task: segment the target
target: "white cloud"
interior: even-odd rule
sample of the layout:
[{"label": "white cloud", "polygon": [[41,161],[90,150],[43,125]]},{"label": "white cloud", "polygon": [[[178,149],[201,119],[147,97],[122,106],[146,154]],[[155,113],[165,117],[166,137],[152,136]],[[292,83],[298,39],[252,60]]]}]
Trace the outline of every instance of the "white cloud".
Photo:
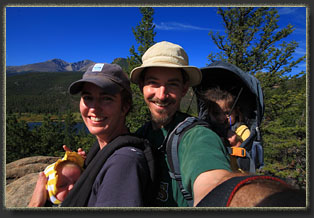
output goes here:
[{"label": "white cloud", "polygon": [[285,7],[281,8],[278,8],[278,14],[281,15],[290,15],[294,13],[296,13],[296,12],[298,8],[296,7]]},{"label": "white cloud", "polygon": [[299,47],[295,49],[295,54],[301,55],[305,55],[306,53],[306,48],[300,47]]},{"label": "white cloud", "polygon": [[304,35],[306,34],[306,28],[294,28],[296,29],[292,32],[295,34],[299,34]]},{"label": "white cloud", "polygon": [[195,30],[208,31],[212,30],[210,28],[195,26],[187,24],[180,23],[176,22],[162,22],[159,24],[155,23],[155,28],[158,30]]},{"label": "white cloud", "polygon": [[302,24],[304,25],[306,21],[306,12],[305,7],[285,7],[281,8],[278,8],[278,13],[282,19],[282,15],[283,17],[287,17],[287,16],[293,19],[294,20],[293,23],[298,24]]}]

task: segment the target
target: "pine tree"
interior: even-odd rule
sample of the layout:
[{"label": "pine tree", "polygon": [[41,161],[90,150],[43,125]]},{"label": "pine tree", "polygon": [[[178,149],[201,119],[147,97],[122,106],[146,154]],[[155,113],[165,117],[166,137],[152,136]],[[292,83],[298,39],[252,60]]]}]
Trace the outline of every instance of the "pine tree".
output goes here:
[{"label": "pine tree", "polygon": [[[154,31],[155,26],[153,23],[153,19],[154,9],[150,7],[141,7],[139,9],[142,15],[141,22],[134,28],[132,28],[134,36],[136,40],[139,45],[136,53],[134,45],[131,47],[130,52],[131,56],[127,58],[128,63],[129,67],[129,73],[136,67],[140,66],[142,63],[141,59],[146,50],[155,43],[154,38],[156,34]],[[136,131],[143,123],[149,119],[150,113],[143,99],[142,93],[139,89],[138,85],[132,84],[131,83],[131,87],[133,95],[133,107],[127,118],[127,124],[132,132]]]},{"label": "pine tree", "polygon": [[[269,79],[276,79],[292,71],[292,68],[305,59],[305,55],[293,62],[293,54],[298,46],[298,43],[294,41],[289,42],[281,41],[294,31],[293,26],[290,24],[278,31],[278,23],[279,16],[276,8],[260,7],[238,7],[232,8],[228,8],[218,8],[218,13],[222,18],[225,29],[225,34],[214,33],[211,31],[209,35],[221,52],[216,54],[210,53],[208,59],[212,62],[216,60],[224,60],[237,66],[244,71],[255,75],[258,72],[267,72]],[[272,86],[276,84],[275,83],[268,85]]]},{"label": "pine tree", "polygon": [[34,138],[30,131],[29,130],[28,124],[24,121],[18,121],[19,117],[18,117],[14,115],[11,115],[6,117],[6,162],[8,163],[16,160],[22,158],[26,157],[31,156],[30,154],[34,152],[36,148],[34,145]]},{"label": "pine tree", "polygon": [[70,110],[67,110],[67,111],[64,122],[64,144],[66,145],[74,151],[76,147],[75,136],[77,134],[76,123],[74,119],[74,117]]},{"label": "pine tree", "polygon": [[266,106],[265,119],[261,127],[264,142],[265,152],[265,161],[267,164],[262,172],[265,172],[285,178],[289,179],[293,184],[305,188],[306,182],[306,124],[305,115],[306,93],[305,74],[301,78],[292,78],[274,89],[265,93],[265,102]]},{"label": "pine tree", "polygon": [[[305,56],[293,61],[293,54],[298,46],[298,43],[294,41],[288,42],[282,41],[295,30],[290,24],[280,30],[277,23],[279,19],[276,8],[258,7],[239,7],[231,8],[218,8],[218,14],[221,16],[225,30],[224,34],[210,32],[209,35],[216,45],[221,51],[216,54],[210,53],[208,59],[212,62],[216,60],[222,60],[234,64],[246,72],[256,76],[260,80],[264,94],[265,112],[265,118],[261,128],[264,142],[264,153],[266,165],[262,172],[292,179],[294,184],[304,187],[305,183],[305,158],[306,154],[305,147],[306,133],[305,135],[304,109],[306,100],[305,91],[305,76],[303,71],[293,76],[288,75],[294,67],[305,59]],[[300,83],[297,88],[292,88],[296,83]]]},{"label": "pine tree", "polygon": [[32,156],[38,155],[53,156],[58,152],[63,151],[62,146],[64,142],[64,133],[63,135],[64,126],[60,122],[52,120],[51,115],[48,114],[44,116],[43,121],[40,126],[35,127],[32,131],[35,138],[34,143],[35,148],[36,146],[36,153]]},{"label": "pine tree", "polygon": [[141,22],[134,28],[132,28],[132,31],[136,40],[139,45],[137,50],[139,51],[137,53],[134,46],[134,44],[130,49],[130,53],[131,55],[127,60],[129,64],[129,71],[142,64],[142,63],[141,59],[146,50],[154,44],[155,44],[154,38],[156,34],[154,31],[155,26],[153,23],[153,19],[154,9],[150,7],[141,7],[139,9],[142,16]]}]

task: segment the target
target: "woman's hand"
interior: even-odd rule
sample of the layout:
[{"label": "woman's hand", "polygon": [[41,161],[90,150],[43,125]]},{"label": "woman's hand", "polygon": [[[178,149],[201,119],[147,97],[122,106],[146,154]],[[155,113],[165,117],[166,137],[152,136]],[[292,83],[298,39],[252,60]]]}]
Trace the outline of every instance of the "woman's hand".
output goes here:
[{"label": "woman's hand", "polygon": [[44,206],[47,199],[48,194],[46,189],[47,179],[45,174],[43,173],[45,172],[40,172],[38,177],[37,182],[30,201],[28,205],[28,207],[40,207]]}]

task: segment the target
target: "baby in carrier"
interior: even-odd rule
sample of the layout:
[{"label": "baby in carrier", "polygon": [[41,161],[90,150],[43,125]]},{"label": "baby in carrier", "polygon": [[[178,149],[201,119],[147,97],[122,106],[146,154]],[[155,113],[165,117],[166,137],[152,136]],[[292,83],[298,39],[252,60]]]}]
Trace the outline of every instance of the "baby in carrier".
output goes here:
[{"label": "baby in carrier", "polygon": [[243,141],[245,141],[250,135],[250,131],[248,127],[243,122],[243,118],[239,107],[235,105],[235,98],[232,94],[225,90],[218,88],[210,88],[204,93],[204,97],[205,103],[208,109],[208,115],[210,122],[217,126],[219,126],[226,131],[225,133],[231,146],[239,147]]},{"label": "baby in carrier", "polygon": [[[208,109],[208,115],[209,121],[212,125],[215,130],[219,132],[221,136],[227,138],[231,147],[239,147],[250,135],[250,131],[247,125],[244,124],[242,114],[240,111],[240,107],[236,105],[236,98],[229,92],[225,90],[218,88],[210,88],[205,91],[203,98],[206,106]],[[235,157],[231,156],[230,161],[231,167],[233,171],[242,171],[238,166],[237,162]]]}]

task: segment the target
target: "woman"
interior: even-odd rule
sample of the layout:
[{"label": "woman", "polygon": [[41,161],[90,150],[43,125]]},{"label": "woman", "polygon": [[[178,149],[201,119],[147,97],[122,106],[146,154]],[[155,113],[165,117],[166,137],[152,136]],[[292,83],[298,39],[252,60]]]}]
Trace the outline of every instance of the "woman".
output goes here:
[{"label": "woman", "polygon": [[[69,93],[73,95],[81,93],[80,107],[80,111],[82,118],[90,133],[96,136],[97,140],[89,152],[85,161],[86,168],[74,187],[61,205],[62,206],[77,206],[100,207],[113,206],[117,207],[121,206],[126,207],[145,206],[144,201],[144,193],[146,193],[150,182],[150,174],[146,159],[142,150],[135,147],[138,144],[143,144],[144,140],[129,135],[129,131],[125,124],[125,120],[132,104],[132,97],[129,80],[127,76],[118,65],[102,63],[91,65],[84,74],[82,79],[71,84],[69,88]],[[41,175],[39,181],[39,185],[37,184],[31,201],[29,206],[43,206],[43,196],[41,184],[46,181]],[[129,144],[115,151],[107,158],[105,157],[113,144],[125,139],[125,136],[132,137],[131,142],[127,141]]]}]

